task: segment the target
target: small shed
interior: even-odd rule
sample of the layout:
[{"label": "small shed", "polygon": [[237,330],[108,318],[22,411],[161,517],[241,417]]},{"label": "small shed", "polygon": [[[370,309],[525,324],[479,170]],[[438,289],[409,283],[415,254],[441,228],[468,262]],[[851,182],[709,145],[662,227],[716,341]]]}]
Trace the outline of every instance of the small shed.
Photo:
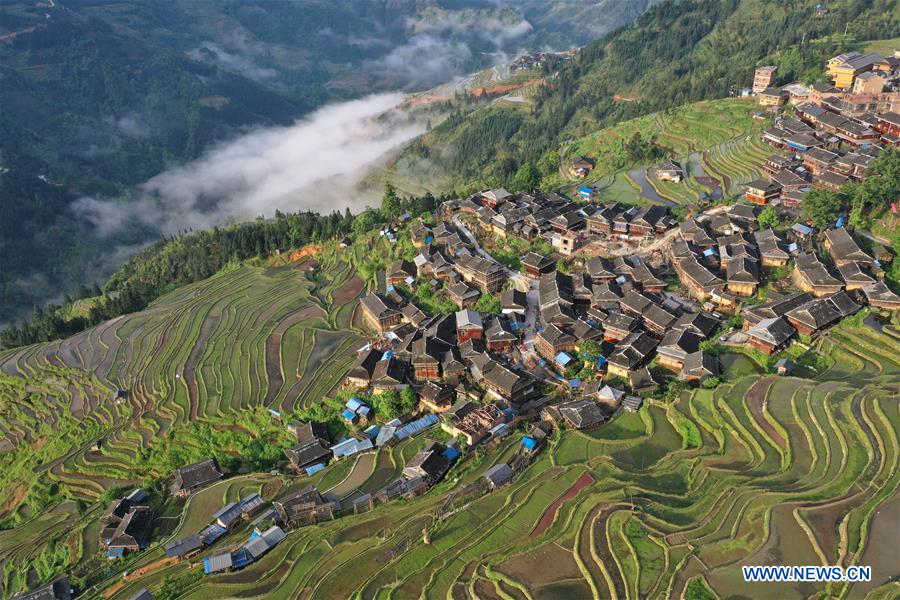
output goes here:
[{"label": "small shed", "polygon": [[484,473],[484,477],[487,481],[491,489],[495,489],[511,481],[513,475],[513,471],[507,463],[501,463],[490,468]]}]

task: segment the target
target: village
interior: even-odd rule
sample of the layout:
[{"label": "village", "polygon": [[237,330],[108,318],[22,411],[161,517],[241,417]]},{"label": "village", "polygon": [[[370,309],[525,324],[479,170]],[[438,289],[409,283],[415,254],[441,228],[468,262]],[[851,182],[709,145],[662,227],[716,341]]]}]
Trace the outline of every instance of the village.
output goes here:
[{"label": "village", "polygon": [[[216,544],[218,550],[202,559],[205,574],[243,569],[277,545],[291,529],[366,511],[396,499],[417,497],[437,485],[477,448],[519,435],[516,454],[484,471],[477,486],[460,492],[475,498],[510,482],[560,429],[592,430],[614,420],[621,411],[639,411],[643,403],[660,401],[667,390],[695,386],[715,387],[728,376],[719,358],[723,352],[742,353],[780,375],[789,375],[817,337],[867,306],[879,312],[900,310],[900,298],[884,281],[886,264],[897,258],[862,232],[850,231],[842,214],[829,228],[817,229],[797,217],[805,193],[814,188],[837,189],[849,181],[860,181],[884,147],[900,144],[900,92],[892,91],[900,79],[900,58],[847,53],[830,60],[827,69],[835,85],[773,87],[777,67],[757,68],[752,90],[774,123],[761,134],[764,142],[782,151],[768,158],[763,168],[769,178],[750,182],[740,202],[677,218],[667,206],[605,203],[589,188],[575,201],[555,192],[512,193],[498,187],[444,203],[429,217],[405,215],[381,233],[393,241],[408,240],[416,255],[394,261],[381,275],[379,288],[360,299],[355,319],[370,335],[341,385],[348,397],[339,416],[347,433],[334,440],[323,423],[287,421],[278,410],[269,409],[297,441],[285,452],[284,471],[302,479],[340,462],[419,435],[428,441],[402,468],[402,475],[374,493],[352,492],[337,498],[306,484],[269,501],[254,493],[222,507],[202,530],[164,545],[168,559],[190,559]],[[148,491],[137,487],[113,502],[102,516],[101,540],[109,559],[119,559],[147,548],[155,519]],[[172,497],[186,497],[228,475],[213,458],[178,469],[169,480]],[[415,398],[410,410],[388,420],[374,408],[373,396],[402,393]],[[654,170],[658,178],[677,183],[685,176],[681,165],[669,158]],[[781,228],[759,222],[765,206],[775,207],[790,224]],[[420,305],[419,298],[439,298],[454,308],[436,311]],[[220,541],[237,530],[250,534],[237,545]],[[510,256],[509,247],[526,250]]]}]

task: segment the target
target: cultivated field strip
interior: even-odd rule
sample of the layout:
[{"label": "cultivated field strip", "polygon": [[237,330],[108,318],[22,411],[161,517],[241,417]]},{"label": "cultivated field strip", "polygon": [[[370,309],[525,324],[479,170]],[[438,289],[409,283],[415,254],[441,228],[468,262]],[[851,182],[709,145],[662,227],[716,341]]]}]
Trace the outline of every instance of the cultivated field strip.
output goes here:
[{"label": "cultivated field strip", "polygon": [[[0,506],[17,507],[31,485],[59,486],[67,497],[91,503],[110,487],[134,485],[149,476],[164,476],[168,473],[145,472],[141,457],[153,447],[154,441],[192,422],[218,428],[233,428],[245,410],[274,404],[288,409],[321,399],[338,385],[362,337],[346,325],[336,326],[364,291],[353,265],[331,248],[326,250],[321,262],[328,275],[319,278],[289,265],[236,268],[168,294],[143,311],[119,317],[67,339],[0,353],[0,448],[5,467],[0,474]],[[69,561],[79,562],[88,539],[95,549],[99,530],[90,535],[83,530],[91,519],[72,526],[65,517],[68,511],[79,515],[72,501],[32,517],[27,503],[18,507],[16,539],[73,541]],[[24,575],[16,567],[35,560],[41,544],[14,547],[8,534],[0,533],[0,561],[4,566],[3,589],[16,589]],[[316,344],[301,346],[302,339],[316,340]]]},{"label": "cultivated field strip", "polygon": [[[867,551],[874,515],[897,509],[900,415],[895,391],[900,360],[895,338],[871,330],[841,326],[819,344],[827,359],[835,361],[814,380],[752,375],[716,389],[690,391],[669,407],[655,403],[636,414],[626,413],[606,427],[593,432],[568,432],[554,441],[515,482],[495,493],[468,500],[465,509],[441,520],[439,508],[447,490],[472,483],[496,458],[512,449],[515,439],[459,470],[457,482],[443,482],[436,492],[291,534],[271,555],[240,572],[204,580],[187,597],[229,596],[386,598],[393,596],[477,598],[599,597],[638,598],[680,597],[688,587],[708,586],[722,597],[747,594],[739,566],[799,560],[805,564],[858,564],[863,557],[872,564],[876,579],[867,589],[885,597],[893,567]],[[793,597],[825,591],[836,596],[860,597],[848,584],[759,584],[759,595]],[[365,488],[374,489],[396,471],[416,448],[408,443],[376,454]],[[585,472],[594,482],[570,495],[566,493]],[[862,354],[854,374],[834,365]],[[695,427],[700,447],[684,446],[690,427]],[[422,528],[429,528],[430,546],[422,543]],[[536,524],[549,518],[554,525],[546,530]]]}]

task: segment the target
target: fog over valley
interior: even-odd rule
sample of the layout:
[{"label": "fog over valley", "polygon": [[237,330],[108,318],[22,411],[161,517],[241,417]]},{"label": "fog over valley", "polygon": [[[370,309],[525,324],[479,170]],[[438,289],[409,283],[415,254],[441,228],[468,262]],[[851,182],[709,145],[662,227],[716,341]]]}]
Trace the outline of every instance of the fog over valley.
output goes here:
[{"label": "fog over valley", "polygon": [[399,93],[385,93],[323,107],[291,126],[259,128],[210,148],[197,159],[165,171],[141,184],[131,198],[81,197],[72,209],[95,226],[98,234],[106,236],[138,224],[166,234],[192,229],[206,228],[226,222],[272,216],[276,209],[293,212],[303,210],[326,212],[348,208],[355,212],[378,202],[378,190],[360,189],[360,183],[371,167],[386,159],[392,150],[425,131],[425,122],[397,108],[404,96]]}]

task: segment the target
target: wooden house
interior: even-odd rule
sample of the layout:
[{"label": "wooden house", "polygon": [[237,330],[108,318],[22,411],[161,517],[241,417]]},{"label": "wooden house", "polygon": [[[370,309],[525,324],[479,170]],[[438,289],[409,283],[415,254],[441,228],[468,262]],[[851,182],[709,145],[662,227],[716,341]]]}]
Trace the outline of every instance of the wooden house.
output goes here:
[{"label": "wooden house", "polygon": [[403,315],[398,309],[394,308],[393,303],[385,297],[377,293],[371,293],[360,300],[360,305],[366,322],[374,329],[379,332],[385,332],[401,324],[403,320]]},{"label": "wooden house", "polygon": [[784,318],[779,317],[775,318],[765,319],[761,321],[747,330],[750,346],[767,354],[772,354],[784,348],[796,331]]}]

